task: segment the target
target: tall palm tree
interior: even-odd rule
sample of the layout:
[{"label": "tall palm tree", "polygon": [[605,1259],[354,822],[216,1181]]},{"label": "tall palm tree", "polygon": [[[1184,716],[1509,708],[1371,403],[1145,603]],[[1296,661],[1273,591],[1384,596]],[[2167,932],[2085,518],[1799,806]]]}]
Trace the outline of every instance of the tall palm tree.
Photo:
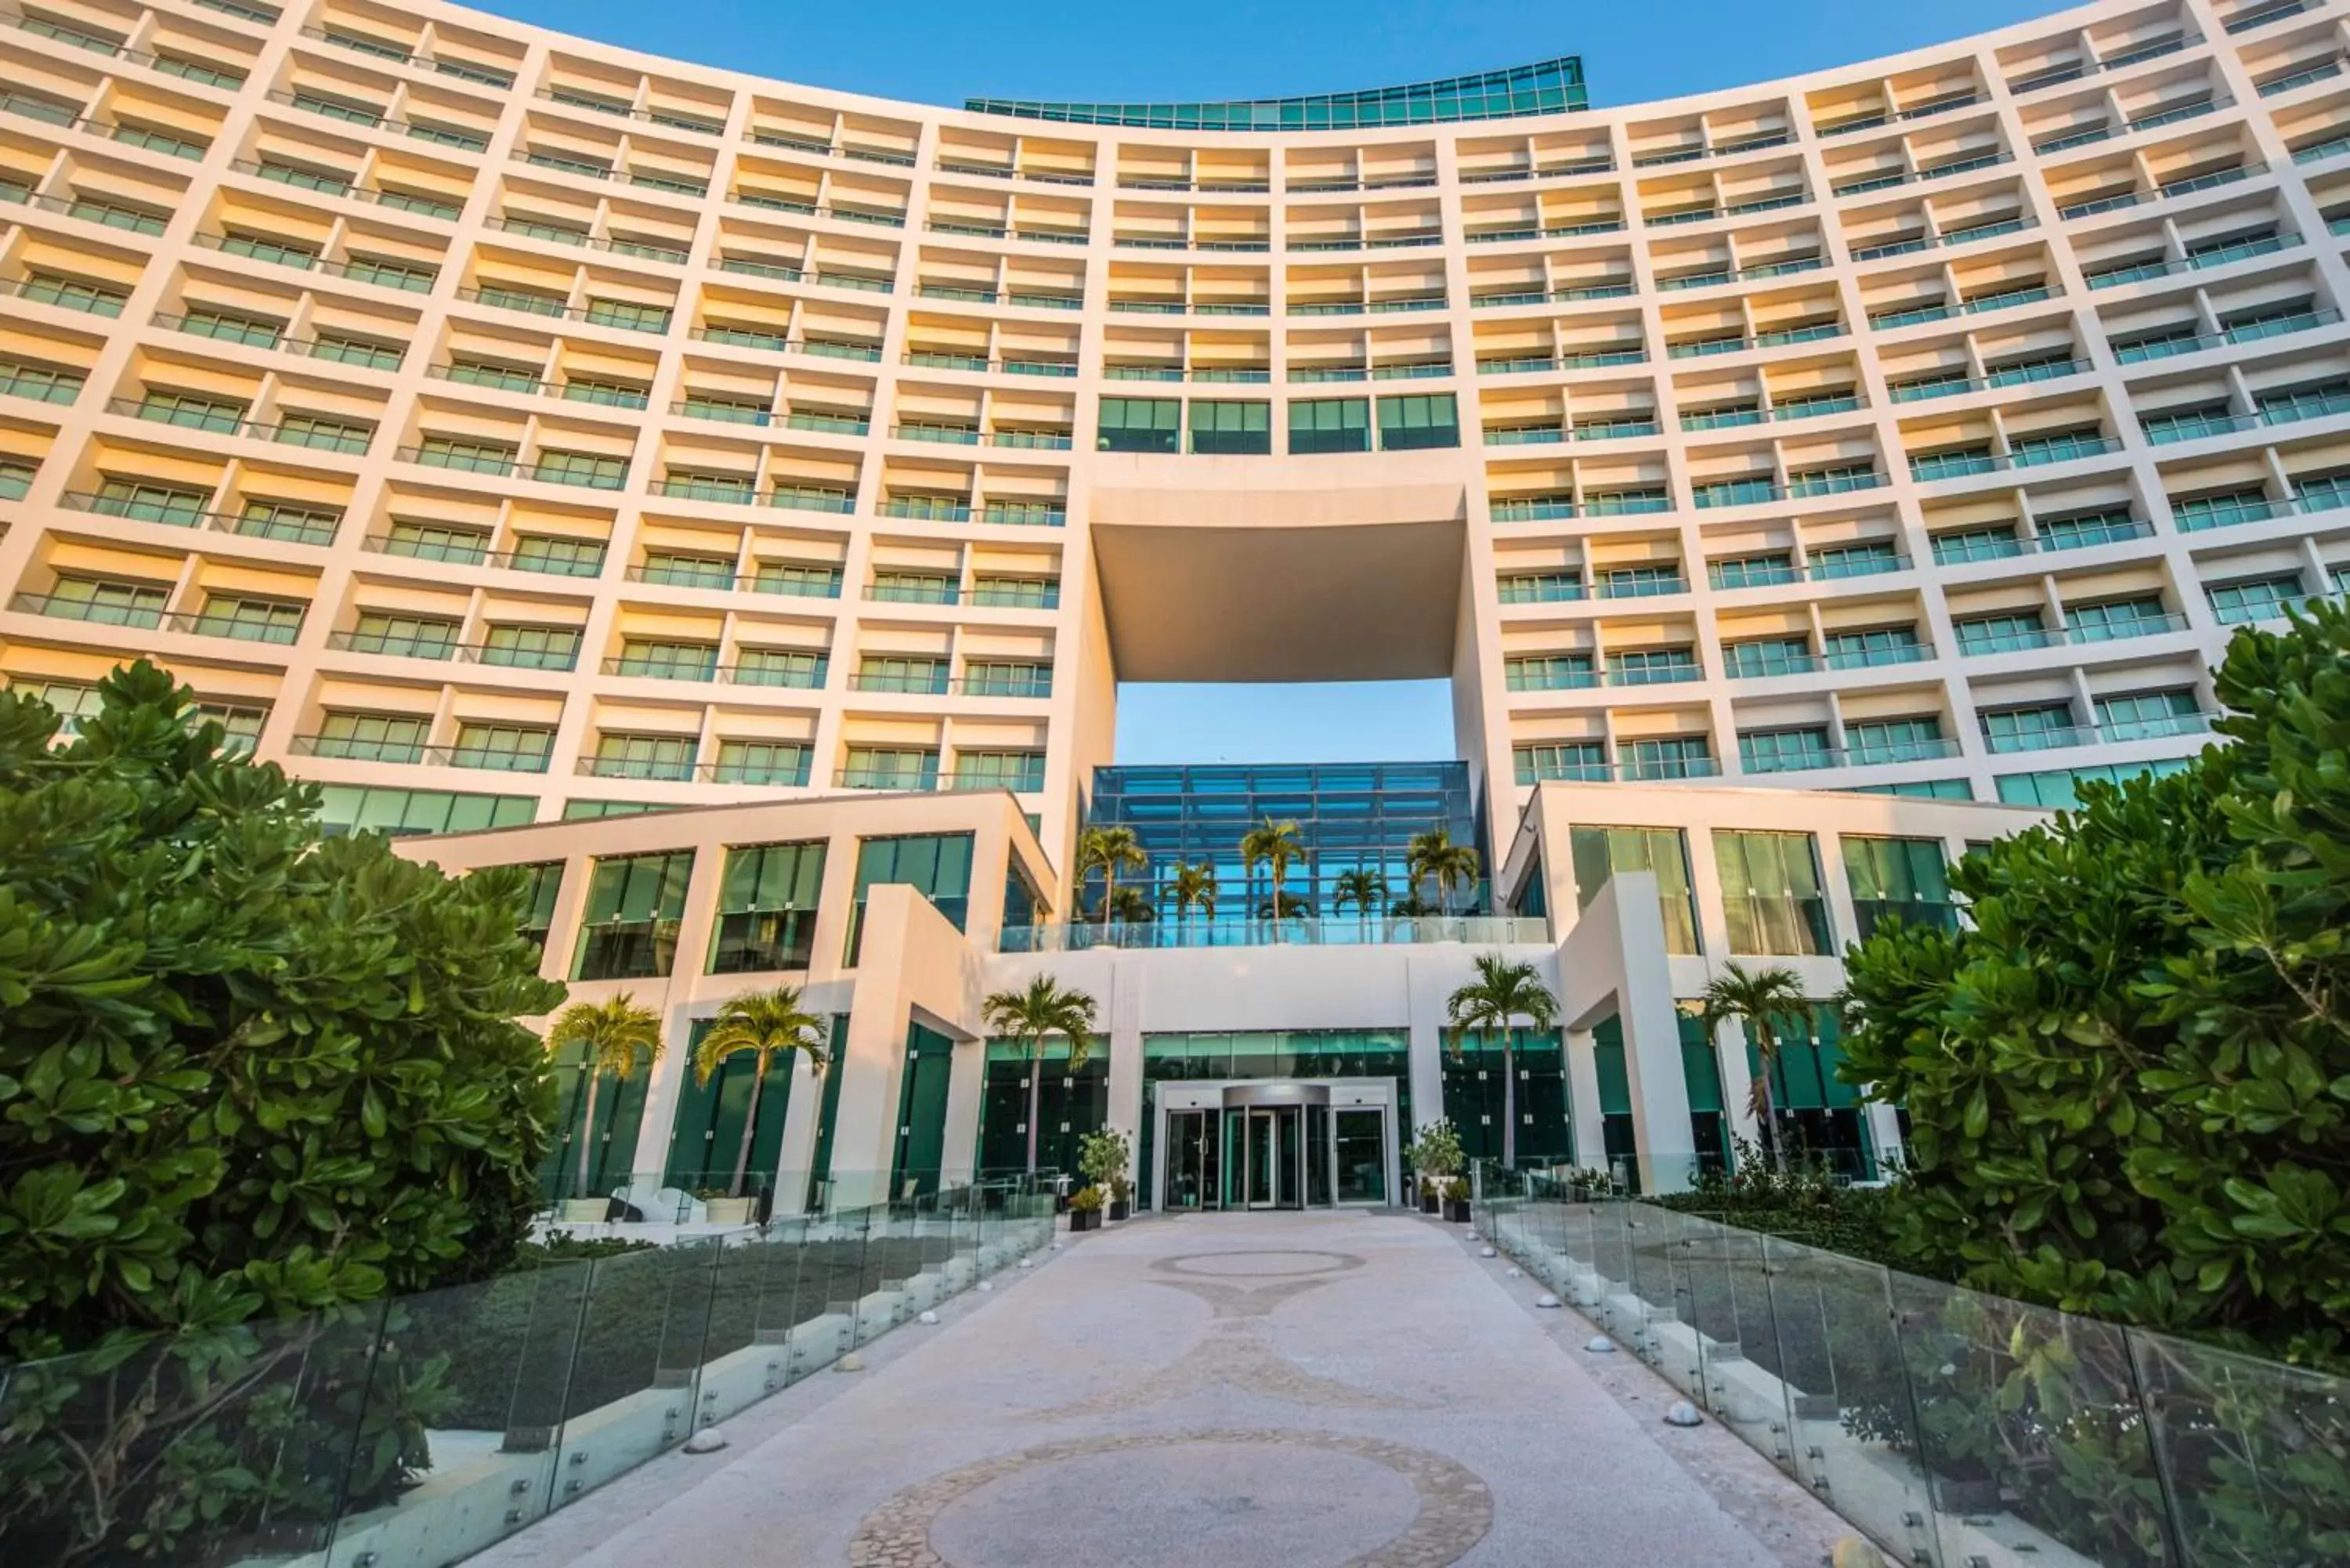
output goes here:
[{"label": "tall palm tree", "polygon": [[1167,888],[1173,898],[1180,926],[1186,919],[1189,910],[1195,906],[1203,909],[1209,919],[1213,919],[1219,895],[1216,874],[1212,863],[1204,861],[1197,864],[1179,862]]},{"label": "tall palm tree", "polygon": [[1030,1066],[1026,1165],[1031,1177],[1036,1171],[1043,1052],[1046,1038],[1057,1033],[1070,1041],[1070,1071],[1075,1072],[1088,1060],[1096,1021],[1097,1002],[1087,992],[1063,987],[1050,975],[1038,974],[1024,991],[1003,991],[986,996],[983,1006],[989,1029],[1028,1046]]},{"label": "tall palm tree", "polygon": [[1522,1016],[1535,1032],[1549,1030],[1556,1020],[1558,1005],[1555,996],[1540,980],[1533,964],[1510,961],[1497,952],[1475,958],[1478,979],[1454,992],[1448,1002],[1448,1016],[1456,1028],[1455,1049],[1459,1053],[1462,1037],[1472,1029],[1482,1038],[1489,1030],[1500,1029],[1503,1045],[1504,1090],[1503,1168],[1513,1168],[1515,1127],[1514,1087],[1515,1078],[1512,1021]]},{"label": "tall palm tree", "polygon": [[1122,870],[1140,870],[1148,865],[1148,857],[1132,827],[1089,827],[1080,835],[1076,855],[1076,876],[1079,886],[1095,868],[1104,873],[1105,891],[1101,908],[1105,923],[1113,917],[1118,877]]},{"label": "tall palm tree", "polygon": [[1411,837],[1407,847],[1407,865],[1415,888],[1423,880],[1433,880],[1439,894],[1439,913],[1449,916],[1449,899],[1452,891],[1464,881],[1473,885],[1480,874],[1482,861],[1474,847],[1452,840],[1449,828],[1440,826]]},{"label": "tall palm tree", "polygon": [[1154,918],[1155,910],[1149,894],[1139,888],[1129,885],[1117,889],[1115,894],[1107,898],[1105,913],[1110,919],[1133,924],[1146,923]]},{"label": "tall palm tree", "polygon": [[586,1098],[578,1145],[577,1193],[584,1193],[590,1183],[596,1107],[600,1077],[608,1072],[623,1082],[633,1076],[640,1059],[647,1064],[658,1060],[663,1050],[660,1020],[653,1010],[633,1003],[631,993],[622,992],[601,1003],[575,1002],[558,1014],[548,1033],[548,1044],[558,1052],[577,1044],[581,1048],[586,1083]]},{"label": "tall palm tree", "polygon": [[697,1081],[706,1088],[723,1064],[736,1054],[750,1054],[754,1059],[750,1097],[729,1190],[730,1196],[741,1196],[746,1179],[764,1082],[775,1056],[805,1052],[816,1073],[823,1073],[830,1060],[824,1038],[825,1021],[804,1009],[800,988],[785,985],[768,991],[748,992],[727,1000],[695,1048],[693,1064]]},{"label": "tall palm tree", "polygon": [[1351,902],[1358,910],[1358,926],[1367,929],[1368,917],[1386,903],[1388,888],[1385,877],[1372,867],[1357,867],[1339,874],[1333,882],[1331,907],[1334,914]]},{"label": "tall palm tree", "polygon": [[1267,867],[1272,888],[1271,906],[1276,928],[1284,914],[1281,887],[1291,864],[1304,857],[1305,851],[1295,821],[1276,823],[1268,815],[1260,826],[1251,829],[1242,839],[1239,848],[1248,872],[1253,875],[1260,863]]},{"label": "tall palm tree", "polygon": [[1722,1022],[1736,1021],[1752,1044],[1760,1069],[1751,1083],[1750,1107],[1762,1126],[1768,1155],[1774,1168],[1782,1168],[1783,1158],[1771,1086],[1781,1047],[1779,1030],[1784,1024],[1802,1031],[1810,1025],[1811,1004],[1795,972],[1781,965],[1750,971],[1734,961],[1725,963],[1724,973],[1712,980],[1706,990],[1700,1017],[1710,1038]]}]

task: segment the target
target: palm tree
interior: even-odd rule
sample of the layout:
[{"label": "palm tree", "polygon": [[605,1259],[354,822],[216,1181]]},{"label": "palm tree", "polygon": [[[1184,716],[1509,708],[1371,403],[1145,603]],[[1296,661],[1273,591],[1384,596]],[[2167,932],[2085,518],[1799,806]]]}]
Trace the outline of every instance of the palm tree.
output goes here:
[{"label": "palm tree", "polygon": [[558,1052],[575,1045],[580,1047],[587,1086],[577,1158],[577,1191],[584,1194],[591,1180],[591,1155],[596,1128],[595,1113],[600,1077],[608,1072],[623,1082],[633,1075],[640,1058],[648,1064],[659,1058],[663,1049],[660,1021],[655,1011],[634,1003],[630,992],[622,992],[601,1003],[574,1002],[556,1017],[547,1035],[548,1044]]},{"label": "palm tree", "polygon": [[989,1029],[1028,1046],[1030,1066],[1026,1163],[1028,1175],[1036,1173],[1043,1053],[1045,1039],[1057,1033],[1070,1041],[1070,1071],[1080,1069],[1089,1056],[1097,1005],[1093,998],[1081,991],[1061,987],[1050,975],[1035,975],[1024,991],[1004,991],[987,995],[983,1006]]},{"label": "palm tree", "polygon": [[1334,914],[1349,903],[1354,904],[1358,910],[1358,925],[1367,929],[1368,916],[1386,902],[1388,890],[1384,876],[1370,867],[1358,867],[1342,873],[1334,879],[1331,904]]},{"label": "palm tree", "polygon": [[1448,1018],[1456,1026],[1455,1051],[1460,1052],[1461,1037],[1473,1029],[1482,1038],[1488,1030],[1498,1028],[1502,1033],[1504,1087],[1503,1162],[1505,1168],[1514,1168],[1515,1111],[1514,1106],[1514,1053],[1511,1031],[1513,1018],[1523,1017],[1536,1032],[1549,1030],[1556,1020],[1558,1003],[1553,992],[1542,983],[1533,964],[1509,961],[1497,952],[1476,957],[1477,980],[1457,990],[1448,1001]]},{"label": "palm tree", "polygon": [[1261,826],[1245,834],[1239,846],[1245,867],[1252,876],[1260,864],[1267,865],[1272,888],[1271,907],[1276,926],[1284,915],[1281,887],[1290,865],[1305,854],[1295,821],[1276,823],[1268,815]]},{"label": "palm tree", "polygon": [[726,1001],[695,1048],[693,1064],[698,1083],[706,1087],[727,1059],[747,1052],[754,1058],[750,1097],[728,1195],[741,1197],[752,1153],[762,1090],[773,1057],[804,1052],[820,1075],[829,1064],[824,1038],[825,1021],[803,1008],[800,988],[785,985],[770,990],[745,992]]},{"label": "palm tree", "polygon": [[1752,1080],[1749,1106],[1762,1126],[1768,1155],[1775,1169],[1783,1164],[1770,1084],[1780,1052],[1779,1028],[1783,1023],[1807,1030],[1812,1008],[1795,971],[1779,965],[1751,972],[1733,961],[1725,964],[1725,972],[1711,981],[1705,993],[1701,1018],[1710,1038],[1722,1022],[1736,1021],[1752,1042],[1760,1069]]},{"label": "palm tree", "polygon": [[1407,865],[1415,888],[1421,880],[1434,880],[1439,895],[1439,914],[1449,915],[1449,898],[1451,891],[1464,881],[1473,885],[1480,874],[1481,859],[1474,847],[1452,840],[1449,828],[1440,826],[1413,836],[1407,846]]},{"label": "palm tree", "polygon": [[1155,911],[1150,897],[1141,888],[1128,885],[1106,898],[1105,913],[1109,919],[1132,924],[1144,923],[1153,919]]},{"label": "palm tree", "polygon": [[1118,876],[1121,870],[1139,870],[1146,867],[1149,859],[1132,827],[1087,827],[1079,837],[1076,857],[1076,877],[1080,887],[1089,872],[1099,868],[1105,876],[1105,893],[1101,907],[1105,920],[1111,918],[1116,898]]},{"label": "palm tree", "polygon": [[1202,908],[1212,922],[1219,894],[1216,874],[1212,863],[1204,861],[1197,864],[1179,862],[1167,888],[1174,901],[1180,926],[1185,919],[1190,909],[1195,906]]}]

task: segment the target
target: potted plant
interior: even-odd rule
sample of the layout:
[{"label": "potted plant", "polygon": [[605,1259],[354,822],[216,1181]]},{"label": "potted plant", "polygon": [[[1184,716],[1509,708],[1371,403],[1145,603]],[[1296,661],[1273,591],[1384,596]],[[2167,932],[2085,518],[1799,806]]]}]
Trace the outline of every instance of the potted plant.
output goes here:
[{"label": "potted plant", "polygon": [[1469,1184],[1464,1180],[1455,1176],[1445,1183],[1443,1192],[1443,1219],[1450,1223],[1467,1224],[1471,1222],[1472,1217]]},{"label": "potted plant", "polygon": [[1457,1133],[1449,1119],[1440,1118],[1424,1126],[1404,1154],[1405,1162],[1415,1173],[1423,1213],[1438,1213],[1445,1183],[1462,1169],[1464,1159]]},{"label": "potted plant", "polygon": [[703,1205],[705,1222],[716,1224],[750,1224],[754,1199],[749,1197],[733,1197],[718,1187],[697,1189],[695,1196]]},{"label": "potted plant", "polygon": [[1091,1187],[1106,1191],[1108,1218],[1115,1222],[1128,1218],[1132,1188],[1127,1174],[1131,1160],[1130,1147],[1125,1133],[1113,1127],[1083,1136],[1080,1144],[1078,1168]]},{"label": "potted plant", "polygon": [[1100,1228],[1105,1199],[1101,1189],[1088,1185],[1071,1195],[1068,1205],[1069,1227],[1073,1234]]}]

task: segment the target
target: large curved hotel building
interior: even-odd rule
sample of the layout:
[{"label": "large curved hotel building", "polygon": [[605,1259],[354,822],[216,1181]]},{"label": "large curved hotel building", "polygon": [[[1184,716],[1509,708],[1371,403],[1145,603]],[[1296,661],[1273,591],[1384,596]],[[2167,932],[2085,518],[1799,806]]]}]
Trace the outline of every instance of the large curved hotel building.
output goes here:
[{"label": "large curved hotel building", "polygon": [[[898,1189],[1017,1162],[1025,1067],[986,1036],[978,998],[1043,968],[1100,1001],[1107,1050],[1052,1079],[1049,1139],[1110,1123],[1138,1135],[1146,1199],[1205,1205],[1392,1199],[1409,1128],[1443,1112],[1498,1153],[1501,1062],[1440,1035],[1444,993],[1495,943],[1544,965],[1567,1027],[1514,1054],[1518,1153],[1674,1185],[1744,1125],[1752,1058],[1682,1006],[1731,957],[1788,964],[1830,996],[1840,949],[1889,909],[1950,919],[1944,861],[2100,779],[2168,763],[2205,743],[2211,663],[2232,628],[2350,582],[2350,79],[2343,0],[2103,4],[1903,57],[1681,100],[1591,109],[1574,58],[1406,88],[1241,103],[908,105],[644,57],[424,0],[7,0],[0,38],[0,678],[74,714],[111,664],[140,653],[172,668],[237,742],[319,784],[335,826],[399,832],[443,865],[531,864],[550,975],[660,1002],[681,1040],[748,975],[802,982],[838,1020],[839,1069],[761,1100],[758,1163],[793,1205],[850,1174]],[[1450,679],[1457,761],[1362,768],[1118,768],[1111,743],[1121,682]],[[748,1084],[696,1085],[675,1053],[598,1110],[599,1188],[691,1191],[733,1146]],[[1866,1170],[1898,1147],[1898,1116],[1837,1084],[1827,1017],[1773,1082],[1814,1147]],[[1071,852],[1089,822],[1135,827],[1151,920],[1090,926]],[[1410,884],[1403,841],[1435,825],[1482,848],[1485,876],[1452,889]],[[1265,815],[1302,823],[1281,915],[1238,837]],[[1176,860],[1219,867],[1213,911],[1173,896]],[[1394,898],[1348,902],[1342,874],[1368,867]]]}]

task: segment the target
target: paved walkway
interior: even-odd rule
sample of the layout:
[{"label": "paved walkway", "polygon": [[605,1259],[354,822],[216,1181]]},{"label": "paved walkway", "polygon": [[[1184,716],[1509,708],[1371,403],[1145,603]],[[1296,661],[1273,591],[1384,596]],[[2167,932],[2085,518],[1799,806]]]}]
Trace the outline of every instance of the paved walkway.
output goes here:
[{"label": "paved walkway", "polygon": [[1326,1213],[1155,1218],[1074,1241],[1037,1268],[948,1304],[941,1326],[906,1325],[871,1346],[864,1372],[821,1374],[730,1422],[725,1453],[660,1459],[475,1559],[489,1568],[1815,1568],[1841,1531],[1832,1516],[1723,1429],[1662,1425],[1671,1391],[1627,1355],[1591,1357],[1581,1347],[1594,1330],[1570,1313],[1533,1309],[1540,1287],[1479,1256],[1462,1230],[1407,1215]]}]

